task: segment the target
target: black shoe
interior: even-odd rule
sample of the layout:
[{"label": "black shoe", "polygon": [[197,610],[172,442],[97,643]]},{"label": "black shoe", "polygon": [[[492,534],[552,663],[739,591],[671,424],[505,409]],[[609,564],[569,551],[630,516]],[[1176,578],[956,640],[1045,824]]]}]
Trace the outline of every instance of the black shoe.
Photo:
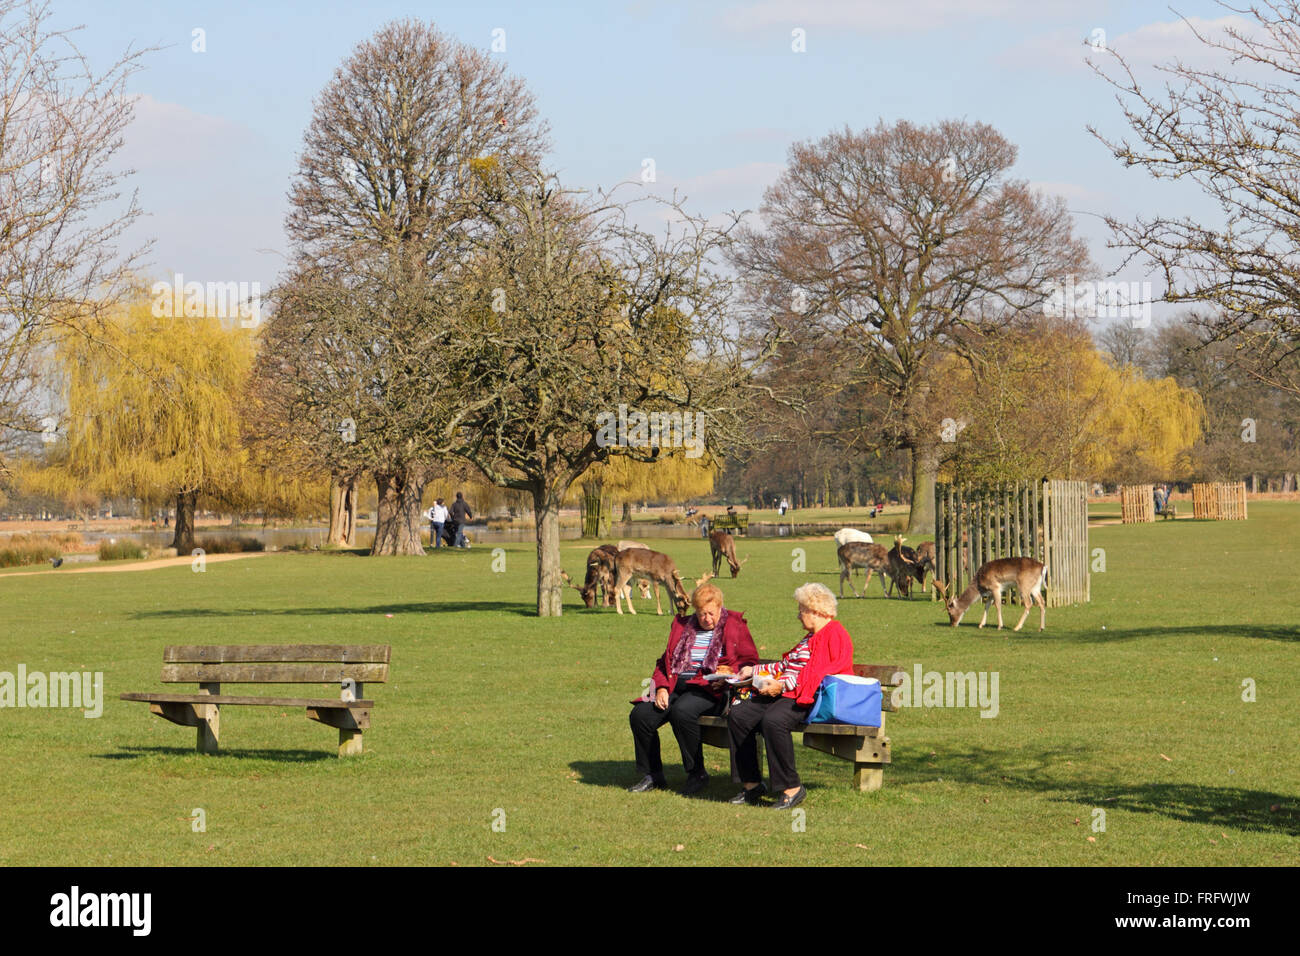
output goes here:
[{"label": "black shoe", "polygon": [[692,796],[699,793],[707,788],[710,776],[706,773],[698,775],[692,775],[688,777],[686,783],[680,792],[684,796]]},{"label": "black shoe", "polygon": [[628,788],[628,792],[637,793],[646,792],[658,789],[666,789],[666,780],[661,776],[657,778],[652,775],[646,775],[637,783]]},{"label": "black shoe", "polygon": [[756,787],[745,789],[732,798],[729,802],[734,805],[758,805],[760,800],[767,792],[766,786],[760,782]]},{"label": "black shoe", "polygon": [[791,809],[801,803],[802,803],[806,796],[806,788],[801,785],[797,792],[792,795],[787,795],[783,793],[779,801],[772,806],[772,809],[779,810],[784,810]]}]

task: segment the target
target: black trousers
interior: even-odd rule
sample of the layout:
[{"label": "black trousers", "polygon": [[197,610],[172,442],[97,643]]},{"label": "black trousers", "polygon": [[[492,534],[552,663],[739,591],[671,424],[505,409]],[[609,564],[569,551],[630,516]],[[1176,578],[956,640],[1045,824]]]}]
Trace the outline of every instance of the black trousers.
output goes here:
[{"label": "black trousers", "polygon": [[681,751],[683,766],[688,776],[703,772],[702,742],[698,719],[703,715],[720,716],[726,702],[715,697],[706,690],[680,680],[670,693],[668,707],[660,712],[652,701],[638,701],[631,710],[629,720],[634,739],[637,771],[642,775],[662,776],[663,772],[659,735],[659,728],[666,722],[670,722]]},{"label": "black trousers", "polygon": [[796,705],[793,698],[756,696],[733,704],[728,714],[732,761],[742,783],[758,783],[763,781],[758,761],[756,734],[761,729],[766,745],[773,793],[801,786],[795,766],[793,728],[804,721],[810,708]]}]

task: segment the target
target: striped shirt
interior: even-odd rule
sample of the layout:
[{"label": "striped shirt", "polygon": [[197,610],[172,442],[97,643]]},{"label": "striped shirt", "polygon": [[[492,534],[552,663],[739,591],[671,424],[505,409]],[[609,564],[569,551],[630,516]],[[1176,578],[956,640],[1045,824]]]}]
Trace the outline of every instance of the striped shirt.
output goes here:
[{"label": "striped shirt", "polygon": [[769,666],[773,677],[781,680],[784,691],[794,691],[798,681],[799,673],[811,658],[811,649],[810,644],[812,635],[806,635],[795,647],[786,653],[778,663]]},{"label": "striped shirt", "polygon": [[690,653],[690,662],[678,677],[683,680],[690,680],[696,676],[702,663],[705,659],[714,634],[713,630],[696,632],[695,640]]}]

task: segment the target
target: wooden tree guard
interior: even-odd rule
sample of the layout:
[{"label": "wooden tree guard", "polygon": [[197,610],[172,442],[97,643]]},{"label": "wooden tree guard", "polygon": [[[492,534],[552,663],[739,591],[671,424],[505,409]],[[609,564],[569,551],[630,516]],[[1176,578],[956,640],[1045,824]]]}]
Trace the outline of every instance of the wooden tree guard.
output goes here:
[{"label": "wooden tree guard", "polygon": [[1150,523],[1155,521],[1154,494],[1154,486],[1151,484],[1121,485],[1122,524],[1139,523]]},{"label": "wooden tree guard", "polygon": [[985,486],[936,485],[936,578],[945,582],[950,595],[958,594],[969,585],[980,565],[997,558],[1025,556],[1045,563],[1046,604],[1054,607],[1090,601],[1090,585],[1087,528],[1087,482],[1081,480],[1033,479]]},{"label": "wooden tree guard", "polygon": [[1246,487],[1244,482],[1214,482],[1192,484],[1194,518],[1213,520],[1247,520]]}]

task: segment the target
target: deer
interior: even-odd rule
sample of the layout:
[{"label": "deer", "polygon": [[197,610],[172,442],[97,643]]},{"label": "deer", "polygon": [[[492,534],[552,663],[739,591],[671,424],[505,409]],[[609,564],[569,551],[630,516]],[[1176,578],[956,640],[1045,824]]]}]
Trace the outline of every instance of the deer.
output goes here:
[{"label": "deer", "polygon": [[[887,570],[890,580],[889,597],[895,586],[903,596],[910,599],[911,579],[918,574],[917,551],[902,544],[906,540],[901,534],[894,537],[894,547],[887,553]],[[924,572],[920,571],[920,576],[924,577]]]},{"label": "deer", "polygon": [[636,548],[638,549],[651,550],[646,544],[631,540],[620,540],[617,544],[617,550],[621,551]]},{"label": "deer", "polygon": [[851,573],[854,568],[865,568],[867,572],[863,590],[864,595],[873,572],[880,573],[882,592],[887,595],[884,577],[888,568],[888,551],[881,545],[873,543],[863,543],[851,542],[841,546],[837,550],[841,571],[840,580],[840,596],[843,596],[843,583],[847,578],[856,597],[861,597],[853,583]]},{"label": "deer", "polygon": [[926,583],[926,574],[927,568],[932,578],[936,571],[935,545],[933,541],[926,541],[918,545],[915,551],[915,573],[918,583],[922,584],[924,593],[929,593],[929,588]]},{"label": "deer", "polygon": [[842,528],[835,533],[833,537],[838,546],[854,542],[867,544],[874,543],[872,537],[869,533],[850,528]]},{"label": "deer", "polygon": [[[1042,595],[1045,567],[1043,563],[1027,557],[1011,557],[989,561],[979,568],[971,584],[958,596],[947,599],[945,605],[952,626],[956,627],[970,606],[979,598],[984,598],[984,609],[979,628],[984,628],[990,603],[996,604],[998,611],[998,630],[1002,629],[1001,595],[1004,588],[1015,585],[1026,607],[1013,631],[1020,631],[1035,601],[1040,609],[1040,631],[1045,630],[1045,602]],[[944,597],[948,597],[945,585],[936,579],[935,586]]]},{"label": "deer", "polygon": [[[616,577],[614,590],[616,611],[622,615],[622,599],[634,574],[643,574],[653,583],[658,615],[663,615],[659,587],[661,583],[668,589],[679,615],[684,613],[691,603],[682,584],[681,576],[671,558],[665,554],[642,548],[620,550],[615,559]],[[630,613],[636,614],[629,590],[627,602]]]},{"label": "deer", "polygon": [[[614,599],[615,559],[619,550],[615,545],[605,544],[591,550],[587,559],[587,569],[584,585],[580,587],[574,583],[567,573],[561,570],[561,575],[568,585],[579,592],[587,608],[594,607],[599,593],[602,606],[614,606]],[[637,583],[644,597],[648,599],[650,595],[650,583],[644,579],[640,579]]]},{"label": "deer", "polygon": [[750,555],[738,563],[736,559],[733,535],[723,531],[713,531],[709,534],[712,562],[712,575],[716,576],[719,571],[722,560],[725,556],[733,579],[737,577],[741,568],[749,559]]}]

